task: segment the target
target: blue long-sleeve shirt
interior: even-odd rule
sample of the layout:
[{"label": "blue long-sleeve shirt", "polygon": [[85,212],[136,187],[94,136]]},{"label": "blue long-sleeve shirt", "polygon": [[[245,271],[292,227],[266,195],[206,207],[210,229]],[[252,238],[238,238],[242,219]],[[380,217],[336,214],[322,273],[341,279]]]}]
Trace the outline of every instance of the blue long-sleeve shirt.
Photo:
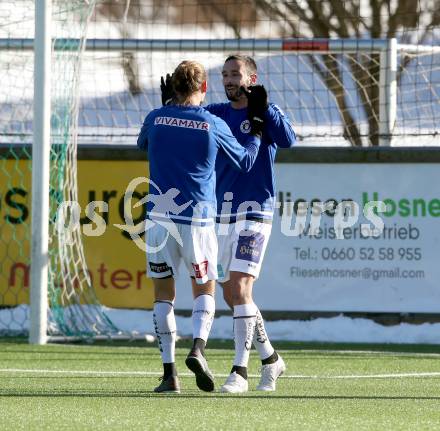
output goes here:
[{"label": "blue long-sleeve shirt", "polygon": [[[217,183],[217,214],[224,220],[231,222],[235,221],[237,217],[272,219],[274,207],[275,192],[274,163],[277,147],[286,148],[292,147],[297,139],[291,124],[279,107],[270,103],[264,119],[264,131],[260,148],[257,158],[251,170],[248,173],[233,171],[222,157],[218,158],[216,163]],[[233,109],[230,103],[209,104],[206,109],[226,122],[234,135],[240,143],[244,143],[249,135],[250,127],[247,117],[247,108],[239,109]],[[228,202],[231,194],[224,195],[228,192],[232,192],[232,201]],[[245,205],[248,201],[251,205]]]},{"label": "blue long-sleeve shirt", "polygon": [[178,223],[188,224],[212,220],[216,212],[216,186],[215,163],[218,154],[224,163],[233,171],[249,171],[256,159],[260,143],[260,139],[248,134],[242,145],[236,139],[224,121],[208,112],[203,107],[169,105],[151,111],[144,120],[137,142],[139,148],[148,151],[150,178],[149,198],[147,202],[147,214],[168,217]]}]

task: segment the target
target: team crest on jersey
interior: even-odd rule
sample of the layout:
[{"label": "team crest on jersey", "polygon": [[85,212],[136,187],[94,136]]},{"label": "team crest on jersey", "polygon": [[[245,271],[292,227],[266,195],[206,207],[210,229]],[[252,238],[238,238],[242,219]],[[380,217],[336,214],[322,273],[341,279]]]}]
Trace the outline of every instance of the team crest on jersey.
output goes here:
[{"label": "team crest on jersey", "polygon": [[250,133],[251,126],[249,120],[245,119],[240,125],[240,131],[245,134]]}]

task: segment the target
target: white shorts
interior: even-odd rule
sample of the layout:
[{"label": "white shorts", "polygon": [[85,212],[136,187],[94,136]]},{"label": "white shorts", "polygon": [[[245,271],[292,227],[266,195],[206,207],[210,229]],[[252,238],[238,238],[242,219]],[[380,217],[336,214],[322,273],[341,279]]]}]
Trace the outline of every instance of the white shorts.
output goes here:
[{"label": "white shorts", "polygon": [[218,251],[218,263],[217,267],[218,273],[218,282],[225,282],[229,280],[231,271],[243,272],[258,278],[261,269],[262,263],[271,232],[272,225],[255,221],[242,221],[226,225],[224,224],[217,224]]},{"label": "white shorts", "polygon": [[171,276],[177,276],[180,264],[183,261],[188,270],[191,277],[194,277],[197,284],[203,284],[210,280],[217,280],[217,258],[218,248],[214,225],[210,226],[194,226],[183,224],[173,223],[169,226],[175,226],[175,230],[171,230],[157,223],[146,231],[147,258],[147,276],[154,278],[163,278]]}]

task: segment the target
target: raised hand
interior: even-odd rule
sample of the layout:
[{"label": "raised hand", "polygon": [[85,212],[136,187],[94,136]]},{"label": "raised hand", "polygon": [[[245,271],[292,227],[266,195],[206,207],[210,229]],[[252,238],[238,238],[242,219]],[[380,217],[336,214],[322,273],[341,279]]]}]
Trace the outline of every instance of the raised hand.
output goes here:
[{"label": "raised hand", "polygon": [[251,133],[261,135],[264,127],[264,115],[267,110],[268,106],[268,97],[266,89],[263,85],[254,85],[247,88],[241,86],[241,91],[245,94],[248,100],[248,118],[250,122],[251,126]]},{"label": "raised hand", "polygon": [[173,100],[175,95],[174,92],[171,81],[173,75],[167,74],[165,78],[165,80],[163,76],[161,78],[161,83],[160,87],[161,91],[162,105],[164,106],[170,104]]}]

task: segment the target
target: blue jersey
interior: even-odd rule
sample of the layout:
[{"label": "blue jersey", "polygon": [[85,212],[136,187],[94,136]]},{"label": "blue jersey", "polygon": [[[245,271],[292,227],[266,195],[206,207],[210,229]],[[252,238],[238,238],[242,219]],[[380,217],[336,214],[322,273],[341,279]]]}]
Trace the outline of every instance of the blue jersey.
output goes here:
[{"label": "blue jersey", "polygon": [[180,106],[170,105],[151,111],[145,119],[137,141],[138,147],[148,151],[150,178],[149,195],[147,201],[147,217],[154,218],[151,216],[169,218],[176,222],[183,224],[213,222],[217,207],[215,191],[216,187],[215,162],[219,153],[224,163],[237,172],[250,170],[257,156],[260,139],[250,135],[243,146],[238,142],[224,121],[208,112],[204,108],[196,106]]},{"label": "blue jersey", "polygon": [[[217,200],[218,204],[217,213],[222,216],[222,220],[233,222],[239,217],[263,219],[271,220],[273,216],[275,193],[274,163],[277,147],[286,148],[293,146],[296,140],[296,136],[291,124],[279,107],[274,104],[270,104],[265,116],[264,131],[260,148],[257,158],[252,168],[248,173],[244,173],[231,170],[224,158],[218,158],[216,163],[217,183]],[[234,135],[240,143],[244,143],[249,136],[250,124],[247,118],[247,108],[239,109],[233,109],[230,103],[209,104],[206,109],[226,122]],[[228,192],[232,192],[232,202],[229,202],[231,194],[224,195]]]}]

